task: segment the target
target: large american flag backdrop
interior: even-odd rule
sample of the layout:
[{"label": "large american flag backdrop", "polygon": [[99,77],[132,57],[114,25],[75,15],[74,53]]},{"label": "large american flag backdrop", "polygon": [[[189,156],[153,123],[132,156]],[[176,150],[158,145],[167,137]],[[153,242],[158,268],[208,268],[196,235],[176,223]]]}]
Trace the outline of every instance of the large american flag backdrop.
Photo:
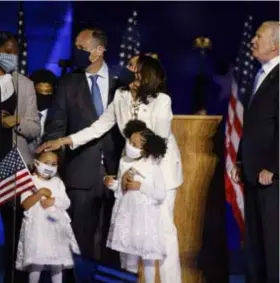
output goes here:
[{"label": "large american flag backdrop", "polygon": [[242,136],[243,119],[244,107],[243,102],[246,101],[245,95],[252,85],[252,81],[254,77],[255,70],[254,65],[254,59],[251,53],[250,44],[253,35],[252,28],[252,16],[249,16],[248,20],[244,24],[244,28],[241,45],[236,60],[233,73],[232,87],[232,91],[229,103],[227,120],[226,122],[225,153],[226,159],[225,178],[226,200],[231,205],[233,212],[241,233],[243,236],[244,228],[244,197],[242,184],[237,184],[232,181],[230,177],[230,173],[236,161],[238,148],[241,136]]}]

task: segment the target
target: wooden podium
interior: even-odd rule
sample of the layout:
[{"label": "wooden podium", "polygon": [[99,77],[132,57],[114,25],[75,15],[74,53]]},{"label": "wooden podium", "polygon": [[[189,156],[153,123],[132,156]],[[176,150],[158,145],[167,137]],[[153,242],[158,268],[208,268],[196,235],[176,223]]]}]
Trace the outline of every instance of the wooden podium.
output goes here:
[{"label": "wooden podium", "polygon": [[[172,130],[179,146],[183,165],[184,181],[183,185],[178,190],[175,205],[174,218],[175,216],[175,222],[178,232],[179,248],[182,273],[182,283],[203,283],[202,273],[195,267],[195,259],[201,247],[202,239],[202,232],[205,207],[209,184],[213,176],[218,159],[216,155],[212,152],[213,147],[213,143],[212,139],[223,116],[191,115],[184,116],[174,116],[172,123]],[[144,282],[142,269],[140,266],[140,282]],[[157,274],[156,283],[160,282],[158,269]]]},{"label": "wooden podium", "polygon": [[174,217],[178,233],[182,278],[182,283],[201,283],[203,280],[201,272],[195,268],[195,259],[201,247],[205,206],[210,182],[213,176],[218,159],[213,153],[213,143],[212,139],[223,116],[191,115],[186,116],[174,116],[172,127],[173,132],[177,140],[180,150],[183,165],[184,181],[183,185],[178,189],[175,205]]}]

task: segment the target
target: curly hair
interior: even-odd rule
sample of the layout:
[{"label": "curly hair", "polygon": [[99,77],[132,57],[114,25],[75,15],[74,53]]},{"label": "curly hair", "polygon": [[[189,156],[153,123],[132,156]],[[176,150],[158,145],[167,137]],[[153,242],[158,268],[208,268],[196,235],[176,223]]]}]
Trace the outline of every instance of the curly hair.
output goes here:
[{"label": "curly hair", "polygon": [[139,100],[145,104],[148,104],[148,98],[153,97],[151,98],[156,98],[160,92],[166,93],[166,84],[165,86],[166,81],[165,72],[161,64],[158,60],[146,55],[140,55],[137,61],[137,72],[140,76],[140,85],[136,92],[136,95]]},{"label": "curly hair", "polygon": [[142,148],[145,154],[145,158],[151,156],[156,159],[162,158],[165,156],[167,149],[167,145],[166,140],[158,135],[156,135],[153,131],[148,128],[147,127],[145,123],[139,120],[132,120],[127,123],[123,132],[124,132],[124,136],[128,139],[135,133],[140,133],[143,139],[143,144]]},{"label": "curly hair", "polygon": [[132,120],[128,121],[123,131],[124,135],[128,140],[134,133],[143,131],[147,129],[147,128],[146,124],[142,121],[138,120]]},{"label": "curly hair", "polygon": [[142,148],[145,153],[145,157],[147,157],[151,156],[155,159],[159,159],[164,157],[166,153],[167,149],[167,144],[166,139],[163,138],[158,135],[157,135],[152,131],[150,129],[146,129],[146,130],[140,132],[141,136],[143,137],[144,141]]}]

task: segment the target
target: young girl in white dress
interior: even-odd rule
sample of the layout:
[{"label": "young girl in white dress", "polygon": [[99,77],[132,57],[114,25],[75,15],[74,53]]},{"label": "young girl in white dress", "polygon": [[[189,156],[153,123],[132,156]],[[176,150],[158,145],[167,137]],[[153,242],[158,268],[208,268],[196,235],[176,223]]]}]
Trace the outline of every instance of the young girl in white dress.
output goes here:
[{"label": "young girl in white dress", "polygon": [[[165,139],[159,136],[154,134],[151,130],[147,129],[145,123],[137,120],[129,121],[124,130],[124,134],[127,139],[126,146],[126,154],[120,161],[120,167],[118,181],[111,176],[106,176],[105,181],[105,185],[110,189],[115,191],[116,202],[113,209],[110,229],[107,242],[107,246],[112,249],[121,252],[122,263],[122,267],[130,272],[137,273],[139,258],[143,260],[144,265],[145,283],[155,283],[155,268],[154,264],[155,260],[160,260],[164,258],[166,254],[160,215],[160,207],[166,196],[166,191],[164,179],[159,164],[159,160],[164,157],[167,148]],[[128,181],[123,177],[128,170],[132,176]]]},{"label": "young girl in white dress", "polygon": [[38,158],[34,160],[35,171],[32,177],[37,190],[36,192],[26,192],[21,195],[21,202],[25,211],[21,229],[16,262],[16,268],[20,270],[27,270],[29,273],[29,283],[38,283],[43,269],[51,269],[52,283],[62,283],[62,270],[65,268],[73,268],[73,263],[72,252],[79,253],[79,249],[70,224],[70,219],[66,211],[70,205],[70,201],[65,191],[65,187],[62,181],[57,175],[58,159],[58,155],[53,152],[42,152]]}]

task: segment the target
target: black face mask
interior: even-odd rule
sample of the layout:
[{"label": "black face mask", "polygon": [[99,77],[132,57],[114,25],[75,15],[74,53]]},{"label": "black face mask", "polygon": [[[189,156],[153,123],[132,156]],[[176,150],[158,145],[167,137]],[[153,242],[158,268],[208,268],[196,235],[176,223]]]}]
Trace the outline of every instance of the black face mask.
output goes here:
[{"label": "black face mask", "polygon": [[127,86],[133,82],[134,82],[136,78],[135,77],[135,73],[129,70],[128,68],[124,67],[123,67],[118,77],[120,87],[121,86]]},{"label": "black face mask", "polygon": [[52,96],[51,94],[47,95],[43,95],[43,94],[38,93],[36,94],[37,96],[37,106],[39,111],[44,111],[42,110],[49,109],[51,107],[52,101]]},{"label": "black face mask", "polygon": [[78,68],[84,69],[87,68],[91,63],[90,59],[89,61],[90,53],[90,52],[76,48],[74,52],[74,59],[73,57],[74,65]]}]

